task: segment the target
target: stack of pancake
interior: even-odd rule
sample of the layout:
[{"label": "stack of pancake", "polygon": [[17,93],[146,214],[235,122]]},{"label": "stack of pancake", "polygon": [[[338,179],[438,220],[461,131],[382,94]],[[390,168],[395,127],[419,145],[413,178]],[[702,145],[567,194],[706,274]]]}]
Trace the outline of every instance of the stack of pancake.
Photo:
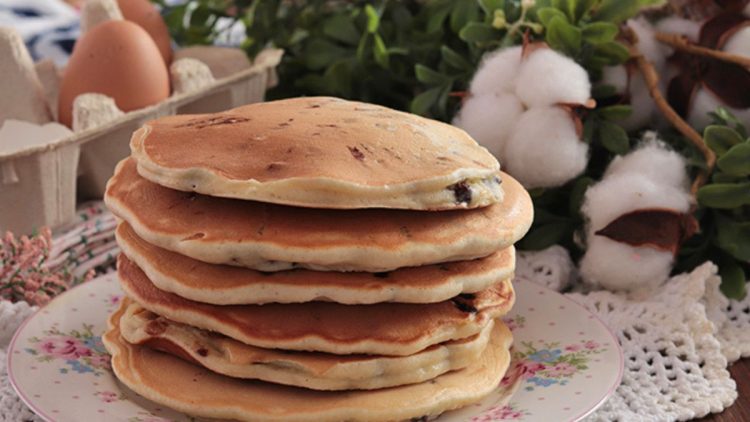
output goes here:
[{"label": "stack of pancake", "polygon": [[216,114],[173,116],[150,122],[134,133],[131,143],[132,156],[120,163],[108,185],[105,201],[120,220],[116,235],[123,252],[118,261],[118,277],[127,296],[111,318],[104,339],[116,376],[128,387],[154,401],[195,416],[259,421],[400,420],[431,416],[478,401],[497,387],[509,364],[510,332],[500,319],[515,302],[511,281],[515,260],[513,245],[527,230],[533,217],[529,196],[515,180],[500,172],[497,161],[459,128],[378,106],[329,98],[300,98],[251,105]]}]

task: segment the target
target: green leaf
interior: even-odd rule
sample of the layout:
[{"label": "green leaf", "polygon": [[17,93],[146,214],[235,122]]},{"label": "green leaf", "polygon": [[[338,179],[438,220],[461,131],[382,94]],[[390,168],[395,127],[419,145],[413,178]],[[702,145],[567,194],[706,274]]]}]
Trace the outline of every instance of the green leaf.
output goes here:
[{"label": "green leaf", "polygon": [[723,155],[718,159],[716,163],[719,169],[731,175],[738,176],[745,176],[750,175],[750,143],[745,142],[732,147]]},{"label": "green leaf", "polygon": [[570,195],[569,204],[569,214],[572,216],[580,216],[580,210],[584,199],[585,193],[590,186],[595,183],[593,178],[585,176],[582,176],[577,179],[573,185]]},{"label": "green leaf", "polygon": [[503,9],[505,5],[505,0],[479,0],[479,4],[482,9],[486,15],[493,16],[494,10]]},{"label": "green leaf", "polygon": [[315,38],[308,43],[305,50],[305,58],[307,67],[313,70],[319,70],[325,68],[337,60],[347,55],[347,50],[329,41],[319,38]]},{"label": "green leaf", "polygon": [[378,33],[374,34],[374,38],[373,53],[375,61],[384,69],[388,69],[389,65],[389,54],[385,44],[381,36]]},{"label": "green leaf", "polygon": [[746,283],[747,279],[744,271],[740,265],[735,260],[728,256],[722,254],[718,261],[719,271],[721,278],[721,283],[720,288],[723,294],[729,298],[737,300],[742,300],[746,295]]},{"label": "green leaf", "polygon": [[571,225],[562,222],[560,223],[545,224],[537,227],[533,227],[529,232],[519,243],[519,248],[526,250],[540,250],[562,242],[571,232]]},{"label": "green leaf", "polygon": [[592,97],[597,100],[599,99],[610,98],[618,94],[617,90],[614,86],[606,84],[597,84],[592,87]]},{"label": "green leaf", "polygon": [[447,77],[421,64],[417,64],[415,67],[415,73],[417,80],[425,84],[430,85],[437,85],[442,84],[446,81]]},{"label": "green leaf", "polygon": [[628,105],[611,105],[613,106],[608,106],[597,109],[596,111],[599,115],[601,117],[607,120],[622,120],[628,117],[632,114],[632,106]]},{"label": "green leaf", "polygon": [[360,39],[360,34],[353,22],[347,15],[339,14],[325,20],[322,25],[323,33],[329,37],[338,41],[340,41],[350,45],[356,45]]},{"label": "green leaf", "polygon": [[707,207],[722,209],[731,209],[750,204],[750,182],[744,183],[721,183],[706,185],[700,188],[696,195],[699,203]]},{"label": "green leaf", "polygon": [[703,134],[704,140],[708,147],[714,151],[719,157],[725,154],[732,147],[743,142],[743,140],[739,133],[729,127],[716,125],[711,125],[706,127]]},{"label": "green leaf", "polygon": [[568,23],[562,17],[553,17],[547,28],[545,40],[553,49],[560,51],[570,56],[575,56],[580,52],[581,44],[582,34],[580,29]]},{"label": "green leaf", "polygon": [[539,20],[543,25],[543,26],[548,27],[550,22],[553,18],[558,17],[565,20],[566,24],[568,21],[567,15],[558,9],[551,7],[544,7],[537,10],[537,16]]},{"label": "green leaf", "polygon": [[487,42],[499,38],[498,33],[490,24],[475,22],[470,22],[460,30],[459,37],[466,42],[478,43]]},{"label": "green leaf", "polygon": [[587,144],[591,144],[594,137],[594,132],[596,128],[596,122],[594,118],[589,118],[584,121],[583,128],[582,140]]},{"label": "green leaf", "polygon": [[583,26],[582,31],[583,39],[591,43],[596,44],[609,41],[613,41],[619,32],[617,25],[609,22],[594,22]]},{"label": "green leaf", "polygon": [[569,13],[571,17],[572,22],[578,22],[592,7],[598,0],[568,0]]},{"label": "green leaf", "polygon": [[415,114],[422,115],[426,115],[430,109],[438,100],[441,93],[441,87],[435,87],[421,93],[415,97],[412,101],[410,105],[410,111]]},{"label": "green leaf", "polygon": [[450,66],[457,69],[462,70],[468,71],[473,69],[472,64],[459,54],[447,46],[443,45],[440,50],[443,60]]},{"label": "green leaf", "polygon": [[622,64],[630,58],[630,54],[627,48],[622,44],[616,41],[610,41],[604,42],[595,45],[594,50],[594,57],[602,60],[606,65],[615,65]]},{"label": "green leaf", "polygon": [[476,0],[455,0],[453,8],[450,17],[450,25],[451,29],[454,33],[458,33],[467,23],[479,20],[479,6]]},{"label": "green leaf", "polygon": [[750,222],[746,221],[740,222],[733,220],[718,213],[715,213],[716,232],[715,244],[724,251],[736,259],[746,262],[750,261]]},{"label": "green leaf", "polygon": [[629,139],[625,130],[620,126],[614,123],[607,121],[601,121],[598,128],[598,137],[602,145],[610,152],[621,155],[627,153],[629,150]]},{"label": "green leaf", "polygon": [[665,0],[602,0],[593,14],[594,21],[607,21],[618,24],[638,14],[641,9],[647,6],[653,6],[665,3]]},{"label": "green leaf", "polygon": [[452,3],[447,1],[442,3],[438,2],[428,3],[424,9],[428,16],[426,31],[431,34],[441,30],[446,19],[450,13],[452,8]]},{"label": "green leaf", "polygon": [[380,22],[380,17],[378,13],[372,5],[368,4],[364,8],[367,19],[367,31],[372,34],[377,32]]}]

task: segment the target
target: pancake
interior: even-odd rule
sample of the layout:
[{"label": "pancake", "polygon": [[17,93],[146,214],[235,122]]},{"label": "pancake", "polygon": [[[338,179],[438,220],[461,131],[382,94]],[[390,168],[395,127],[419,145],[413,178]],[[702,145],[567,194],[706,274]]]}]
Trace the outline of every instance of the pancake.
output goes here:
[{"label": "pancake", "polygon": [[129,388],[149,400],[198,417],[232,419],[245,421],[272,422],[380,421],[404,420],[436,416],[444,412],[479,401],[497,388],[510,363],[509,347],[512,341],[511,333],[501,321],[497,321],[491,334],[490,343],[478,359],[465,369],[449,372],[425,383],[367,391],[318,391],[257,381],[243,380],[217,374],[205,368],[148,347],[132,345],[122,339],[119,328],[121,309],[109,318],[108,329],[101,339],[112,357],[112,367],[118,379]]},{"label": "pancake", "polygon": [[214,305],[195,302],[158,289],[137,266],[121,254],[118,260],[118,275],[123,289],[129,297],[146,309],[174,321],[223,334],[247,344],[259,347],[344,354],[358,353],[403,356],[414,354],[432,345],[476,335],[494,319],[505,314],[512,306],[515,300],[511,283],[507,280],[475,294],[463,295],[450,300],[432,304],[383,303],[368,305],[345,305],[328,302],[310,302],[298,304],[234,305]]},{"label": "pancake", "polygon": [[496,176],[499,169],[498,161],[461,129],[444,123],[375,105],[323,97],[307,97],[253,104],[214,114],[169,116],[148,122],[132,135],[131,149],[141,175],[157,184],[184,191],[193,191],[208,195],[315,208],[390,208],[428,210],[483,207],[502,200],[502,188]]},{"label": "pancake", "polygon": [[125,310],[120,320],[120,329],[123,338],[131,344],[142,344],[177,356],[205,367],[216,373],[238,378],[253,379],[320,390],[373,389],[423,382],[450,371],[464,368],[479,357],[487,345],[493,324],[489,324],[478,334],[468,338],[435,345],[413,355],[400,357],[369,355],[337,355],[313,352],[294,352],[260,348],[250,346],[224,336],[172,321],[153,313],[126,299],[122,306]]},{"label": "pancake", "polygon": [[533,218],[533,207],[529,196],[519,183],[503,173],[505,196],[503,203],[472,210],[429,212],[375,209],[357,210],[318,210],[231,199],[217,198],[165,188],[139,176],[134,160],[127,159],[119,164],[107,187],[105,201],[112,212],[129,223],[138,235],[151,244],[209,263],[236,265],[266,271],[297,269],[382,272],[400,268],[483,257],[510,246],[527,232]]},{"label": "pancake", "polygon": [[515,262],[515,252],[512,246],[485,258],[419,267],[409,267],[385,273],[339,272],[321,272],[301,269],[268,273],[226,265],[208,264],[152,245],[137,236],[128,223],[124,222],[117,227],[116,234],[117,241],[124,254],[142,269],[148,277],[158,288],[195,301],[220,305],[235,304],[292,303],[315,301],[330,301],[347,304],[367,304],[383,302],[418,303],[431,303],[443,301],[463,293],[475,293],[512,276]]}]

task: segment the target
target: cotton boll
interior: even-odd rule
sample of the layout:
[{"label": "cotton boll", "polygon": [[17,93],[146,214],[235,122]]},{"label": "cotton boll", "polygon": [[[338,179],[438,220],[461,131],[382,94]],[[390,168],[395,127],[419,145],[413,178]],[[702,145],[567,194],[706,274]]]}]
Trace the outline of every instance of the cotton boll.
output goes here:
[{"label": "cotton boll", "polygon": [[454,120],[453,124],[465,130],[478,142],[485,147],[498,158],[503,156],[503,147],[515,124],[523,112],[523,108],[520,102],[515,96],[510,94],[500,95],[489,93],[469,97],[462,107],[458,117]]},{"label": "cotton boll", "polygon": [[687,116],[687,121],[694,127],[700,130],[711,124],[711,119],[708,113],[713,112],[720,106],[725,108],[741,121],[746,126],[750,125],[750,109],[738,109],[730,107],[724,104],[711,92],[704,88],[699,88],[694,95],[692,101],[690,109]]},{"label": "cotton boll", "polygon": [[746,57],[750,57],[750,26],[747,26],[739,30],[728,39],[722,48],[725,52]]},{"label": "cotton boll", "polygon": [[506,171],[519,180],[526,188],[551,187],[562,185],[582,173],[588,162],[588,145],[581,141],[576,131],[575,124],[569,113],[559,107],[540,107],[530,109],[524,112],[507,141],[501,161]]},{"label": "cotton boll", "polygon": [[685,158],[675,151],[669,149],[663,144],[656,142],[648,142],[626,155],[616,157],[609,165],[604,176],[605,180],[613,175],[632,174],[642,175],[657,183],[677,188],[686,188],[688,184],[688,177],[686,169],[687,164]]},{"label": "cotton boll", "polygon": [[673,262],[672,253],[647,247],[635,247],[612,240],[603,236],[594,235],[588,237],[588,248],[580,262],[580,273],[584,281],[592,285],[598,285],[611,290],[629,290],[641,287],[658,285],[669,276]]},{"label": "cotton boll", "polygon": [[599,84],[612,86],[618,94],[624,94],[628,88],[628,82],[629,78],[627,70],[624,65],[620,65],[616,66],[608,66],[603,68],[602,73],[602,77]]},{"label": "cotton boll", "polygon": [[588,217],[590,230],[596,231],[605,227],[611,222],[625,213],[641,209],[658,208],[672,209],[682,213],[688,211],[691,201],[690,193],[683,189],[663,184],[658,180],[643,174],[626,172],[609,175],[586,191],[581,212]]},{"label": "cotton boll", "polygon": [[551,49],[543,48],[532,52],[521,64],[515,88],[516,94],[527,107],[539,107],[562,103],[577,104],[584,104],[591,98],[591,85],[586,70],[571,59]]},{"label": "cotton boll", "polygon": [[665,64],[665,60],[666,56],[663,51],[659,42],[655,38],[655,31],[653,26],[645,18],[639,18],[627,20],[627,26],[632,29],[638,38],[637,46],[639,50],[644,56],[648,60],[653,64],[658,72],[662,70]]},{"label": "cotton boll", "polygon": [[522,46],[513,47],[497,50],[484,56],[481,63],[470,84],[470,92],[476,95],[494,93],[499,95],[511,92],[515,83],[521,60]]},{"label": "cotton boll", "polygon": [[674,17],[668,17],[657,22],[655,26],[657,31],[665,33],[683,35],[693,42],[697,42],[700,32],[700,23],[682,18],[672,16]]}]

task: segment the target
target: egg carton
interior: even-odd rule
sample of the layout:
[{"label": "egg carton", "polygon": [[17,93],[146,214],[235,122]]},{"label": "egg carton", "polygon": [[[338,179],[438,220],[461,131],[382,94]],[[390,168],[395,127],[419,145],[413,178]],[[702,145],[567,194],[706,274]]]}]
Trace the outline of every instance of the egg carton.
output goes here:
[{"label": "egg carton", "polygon": [[[211,67],[200,60],[188,57],[176,58],[170,67],[173,92],[171,96],[158,104],[125,113],[117,109],[112,99],[100,94],[85,94],[76,98],[74,105],[73,135],[43,143],[25,146],[22,138],[13,141],[22,146],[8,151],[0,148],[0,233],[9,230],[19,234],[32,232],[42,226],[59,227],[74,218],[77,199],[101,198],[117,163],[130,154],[129,143],[131,134],[146,121],[167,115],[217,112],[246,104],[263,101],[266,90],[277,83],[275,69],[283,55],[283,50],[269,49],[260,53],[250,66],[218,79],[214,78]],[[19,36],[0,46],[0,74],[6,79],[0,83],[4,98],[0,100],[0,123],[9,118],[40,124],[53,119],[37,119],[39,106],[33,98],[43,98],[54,116],[56,110],[58,71],[50,61],[33,64]],[[221,53],[220,48],[202,47],[212,54]],[[19,84],[24,88],[8,89],[9,83]],[[21,90],[21,95],[12,96]],[[38,96],[32,95],[37,90]]]}]

